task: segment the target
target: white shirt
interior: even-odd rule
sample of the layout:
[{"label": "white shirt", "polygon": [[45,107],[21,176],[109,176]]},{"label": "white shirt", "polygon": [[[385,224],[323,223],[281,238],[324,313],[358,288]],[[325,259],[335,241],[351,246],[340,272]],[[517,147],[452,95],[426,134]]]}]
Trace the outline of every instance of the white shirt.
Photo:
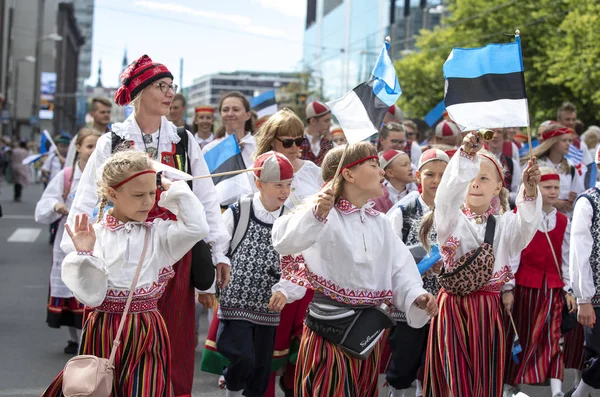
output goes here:
[{"label": "white shirt", "polygon": [[[512,143],[513,147],[513,154],[512,158],[513,168],[511,183],[510,192],[510,202],[513,203],[516,201],[516,197],[519,191],[522,181],[522,171],[518,154],[518,149],[514,143]],[[494,154],[494,155],[498,161],[501,161],[501,154]],[[515,153],[517,153],[516,158],[517,158],[515,161]]]},{"label": "white shirt", "polygon": [[597,289],[594,283],[594,277],[590,262],[590,258],[594,241],[591,232],[593,213],[593,208],[590,202],[585,198],[581,198],[575,202],[571,227],[570,248],[570,272],[571,284],[578,303],[590,303],[592,298],[597,294]]},{"label": "white shirt", "polygon": [[173,183],[169,189],[161,194],[159,205],[178,215],[178,221],[155,219],[152,223],[142,222],[129,222],[124,224],[107,214],[102,222],[93,224],[96,235],[96,240],[92,256],[69,252],[62,265],[62,279],[78,300],[90,307],[96,307],[102,304],[108,290],[129,291],[143,248],[146,228],[151,235],[136,290],[152,289],[158,280],[161,269],[171,266],[183,257],[194,245],[208,234],[209,228],[205,215],[203,206],[184,181],[178,181]]},{"label": "white shirt", "polygon": [[315,156],[318,156],[320,152],[321,146],[321,141],[322,137],[315,137],[305,132],[305,136],[308,140],[311,147],[311,150]]},{"label": "white shirt", "polygon": [[[101,165],[111,156],[111,134],[104,134],[98,139],[96,148],[92,154],[83,173],[80,184],[82,188],[78,190],[67,221],[70,226],[74,224],[75,215],[86,213],[92,218],[93,211],[98,202],[97,187],[96,181],[101,178]],[[193,191],[202,203],[210,229],[210,232],[205,241],[212,246],[214,264],[223,263],[229,264],[229,259],[221,254],[223,245],[228,241],[229,237],[222,222],[220,209],[216,190],[210,178],[193,180]],[[134,149],[140,151],[145,151],[142,133],[132,113],[123,123],[113,124],[112,129],[121,139],[132,140]],[[194,140],[192,134],[188,132],[188,155],[190,159],[191,173],[196,176],[209,174],[207,165],[199,147]],[[161,117],[160,153],[165,152],[171,153],[173,149],[173,143],[177,143],[180,139],[175,126],[164,117]],[[60,247],[67,252],[73,251],[74,248],[68,236],[64,236]]]},{"label": "white shirt", "polygon": [[386,180],[383,185],[388,189],[389,197],[390,201],[395,204],[408,195],[409,192],[408,185],[406,185],[405,189],[402,191],[397,190],[390,182]]},{"label": "white shirt", "polygon": [[202,138],[196,133],[194,136],[200,147],[201,148],[202,148],[214,140],[214,135],[212,132],[209,137],[205,139]]},{"label": "white shirt", "polygon": [[555,170],[559,174],[560,180],[560,189],[559,200],[568,200],[569,192],[573,191],[578,195],[584,191],[585,191],[584,178],[579,173],[577,169],[574,170],[574,176],[572,179],[570,171],[564,171],[561,163],[555,164],[548,158],[542,158],[537,160],[540,167],[548,167]]},{"label": "white shirt", "polygon": [[[50,181],[56,177],[63,167],[60,162],[60,161],[56,152],[51,152],[48,156],[42,166],[41,169],[44,171],[50,172],[49,173],[48,181]],[[65,163],[68,164],[70,163]]]},{"label": "white shirt", "polygon": [[[395,307],[407,313],[408,325],[419,329],[430,320],[426,313],[413,304],[418,296],[425,294],[421,278],[413,258],[408,249],[393,231],[388,219],[372,208],[372,204],[368,203],[360,209],[351,205],[346,201],[341,199],[330,212],[325,223],[317,220],[313,213],[313,206],[305,206],[279,218],[274,224],[272,233],[273,245],[278,252],[293,261],[300,261],[298,271],[294,272],[294,267],[282,259],[282,276],[294,281],[302,281],[302,270],[306,269],[312,276],[311,285],[316,288],[322,288],[324,294],[334,299],[348,299],[365,304],[379,304],[390,300]],[[303,254],[299,258],[291,256],[299,253]],[[287,275],[285,269],[291,269]]]},{"label": "white shirt", "polygon": [[410,155],[411,161],[414,167],[413,167],[413,171],[417,169],[415,167],[418,167],[419,160],[422,153],[422,150],[417,141],[412,141],[411,146],[411,153]]},{"label": "white shirt", "polygon": [[[476,218],[469,210],[464,211],[460,208],[464,203],[469,184],[479,173],[480,165],[479,156],[470,157],[460,150],[451,159],[445,171],[437,191],[435,201],[435,226],[437,233],[444,266],[448,267],[456,262],[462,256],[468,252],[481,246],[484,240],[487,222],[477,223]],[[538,197],[531,199],[526,199],[522,187],[517,197],[517,205],[519,209],[517,213],[507,212],[500,216],[496,216],[496,227],[493,245],[495,259],[492,278],[487,282],[484,288],[491,291],[500,291],[503,285],[513,278],[511,260],[527,246],[533,237],[542,218],[542,203],[541,194],[538,188]]]},{"label": "white shirt", "polygon": [[302,167],[294,173],[292,184],[290,197],[288,199],[285,204],[289,209],[301,203],[306,198],[316,194],[322,188],[324,181],[323,183],[321,168],[312,162],[310,161],[304,161]]}]

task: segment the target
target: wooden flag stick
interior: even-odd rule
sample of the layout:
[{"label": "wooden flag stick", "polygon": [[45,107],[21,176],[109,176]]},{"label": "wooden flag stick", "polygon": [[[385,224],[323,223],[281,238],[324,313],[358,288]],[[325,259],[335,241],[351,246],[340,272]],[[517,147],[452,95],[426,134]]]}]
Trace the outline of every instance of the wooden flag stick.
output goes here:
[{"label": "wooden flag stick", "polygon": [[336,179],[340,173],[342,168],[343,163],[346,155],[349,144],[346,144],[339,163],[333,178],[332,181],[332,189]]},{"label": "wooden flag stick", "polygon": [[264,169],[261,167],[257,168],[252,168],[232,171],[213,174],[204,175],[198,176],[188,179],[189,180],[196,180],[208,178],[219,177],[223,176],[241,174],[241,173],[258,171]]},{"label": "wooden flag stick", "polygon": [[518,334],[513,318],[512,314],[509,310],[508,313],[512,327],[515,333],[515,335],[519,335]]}]

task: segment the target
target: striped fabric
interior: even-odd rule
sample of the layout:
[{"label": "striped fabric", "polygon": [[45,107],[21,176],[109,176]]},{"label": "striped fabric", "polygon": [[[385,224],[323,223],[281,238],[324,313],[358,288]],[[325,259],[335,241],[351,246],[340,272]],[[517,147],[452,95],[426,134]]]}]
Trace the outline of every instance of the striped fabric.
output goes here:
[{"label": "striped fabric", "polygon": [[337,346],[321,337],[307,327],[304,327],[297,363],[295,382],[295,396],[343,397],[378,397],[378,368],[380,344],[377,345],[367,360],[361,360],[350,357]]},{"label": "striped fabric", "polygon": [[584,349],[584,333],[582,324],[577,323],[576,327],[572,331],[568,332],[564,335],[564,364],[566,369],[574,369],[582,371],[584,367],[585,358]]},{"label": "striped fabric", "polygon": [[[505,382],[512,385],[523,384],[535,384],[544,383],[551,378],[563,380],[564,371],[563,353],[559,344],[561,336],[561,319],[563,307],[563,301],[560,288],[548,289],[545,283],[541,289],[524,287],[517,285],[515,289],[515,298],[513,310],[513,315],[518,334],[524,351],[519,356],[519,365],[512,360],[508,351],[506,355],[507,364]],[[512,341],[514,333],[512,327],[507,325],[507,341]]]},{"label": "striped fabric", "polygon": [[583,150],[577,148],[574,144],[570,144],[568,152],[566,156],[565,154],[565,157],[569,162],[570,165],[575,166],[580,164],[583,160]]},{"label": "striped fabric", "polygon": [[[140,313],[128,314],[121,338],[121,344],[117,350],[115,364],[113,389],[111,397],[172,397],[173,393],[171,385],[171,354],[167,331],[163,319],[157,310]],[[80,354],[93,355],[105,358],[109,357],[113,341],[121,318],[120,314],[100,312],[95,311],[89,317],[83,331]],[[44,393],[41,397],[62,396],[62,371]]]},{"label": "striped fabric", "polygon": [[477,292],[463,297],[449,294],[442,289],[437,298],[439,314],[432,319],[426,358],[423,396],[432,397],[462,396],[477,397],[501,397],[503,390],[503,377],[505,365],[506,336],[502,318],[502,311],[499,292]]},{"label": "striped fabric", "polygon": [[74,298],[58,298],[50,296],[47,307],[47,318],[46,320],[49,327],[55,328],[59,328],[62,326],[69,326],[81,329],[82,327],[82,322],[84,307],[84,305],[80,303]]}]

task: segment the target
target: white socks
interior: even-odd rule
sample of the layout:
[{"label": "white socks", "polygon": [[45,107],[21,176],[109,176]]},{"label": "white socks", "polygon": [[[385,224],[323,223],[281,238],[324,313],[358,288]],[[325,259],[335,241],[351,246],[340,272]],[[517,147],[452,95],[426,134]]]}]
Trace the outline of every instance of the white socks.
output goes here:
[{"label": "white socks", "polygon": [[588,397],[588,395],[592,393],[595,389],[588,385],[582,380],[581,380],[575,391],[572,395],[572,397]]},{"label": "white socks", "polygon": [[389,393],[388,397],[405,397],[405,395],[406,389],[399,390],[394,388],[395,387],[390,386],[389,389]]},{"label": "white socks", "polygon": [[562,392],[562,381],[559,379],[551,378],[550,381],[551,392],[552,396],[553,396],[561,392]]},{"label": "white socks", "polygon": [[73,327],[67,327],[68,329],[70,341],[73,341],[79,344],[80,342],[80,332],[77,328]]}]

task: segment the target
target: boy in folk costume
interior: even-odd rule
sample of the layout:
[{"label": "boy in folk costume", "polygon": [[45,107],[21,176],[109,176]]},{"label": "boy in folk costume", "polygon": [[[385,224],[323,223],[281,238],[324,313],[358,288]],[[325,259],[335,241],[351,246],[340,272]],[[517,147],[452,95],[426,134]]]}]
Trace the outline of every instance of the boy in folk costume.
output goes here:
[{"label": "boy in folk costume", "polygon": [[49,327],[56,328],[67,325],[70,339],[64,350],[66,354],[77,354],[80,339],[79,332],[83,324],[83,305],[77,301],[73,294],[65,285],[61,277],[62,262],[66,254],[60,247],[65,225],[69,211],[77,190],[81,176],[90,156],[96,147],[96,143],[101,133],[89,128],[84,128],[79,131],[75,143],[76,154],[74,158],[73,166],[69,165],[61,170],[49,183],[36,206],[35,213],[36,222],[51,224],[58,221],[57,238],[53,243],[52,268],[50,276],[50,290],[47,311],[47,322]]},{"label": "boy in folk costume", "polygon": [[[511,358],[510,349],[507,349],[506,383],[512,386],[523,384],[545,384],[549,379],[552,396],[562,396],[562,382],[564,375],[564,363],[562,347],[560,346],[563,305],[563,295],[571,312],[575,312],[576,304],[569,277],[569,254],[570,224],[566,216],[553,207],[560,193],[560,176],[552,169],[544,167],[540,169],[541,175],[539,186],[543,201],[543,218],[532,241],[515,259],[517,263],[513,268],[515,280],[513,316],[519,339],[523,350],[517,363]],[[506,341],[512,342],[515,336],[510,326]],[[514,387],[511,392],[516,393]]]},{"label": "boy in folk costume", "polygon": [[[422,189],[422,194],[402,200],[388,212],[394,231],[409,248],[421,245],[419,233],[422,219],[433,208],[437,190],[449,160],[445,152],[438,149],[427,149],[420,157],[416,176]],[[410,388],[424,362],[429,332],[429,325],[416,329],[407,325],[405,312],[397,310],[393,312],[396,325],[392,330],[388,338],[391,357],[386,373],[386,378],[390,386],[389,397],[404,397],[406,389]],[[423,284],[425,289],[435,296],[439,290],[436,273],[439,273],[439,266],[435,266],[423,275]],[[426,238],[433,244],[437,241],[437,234],[432,230]],[[417,380],[417,396],[422,396],[422,378]],[[387,365],[387,359],[381,362]]]},{"label": "boy in folk costume", "polygon": [[[111,157],[103,166],[99,189],[102,200],[97,223],[89,225],[87,214],[76,215],[73,229],[68,224],[64,227],[72,241],[72,246],[62,265],[62,279],[78,300],[94,310],[87,319],[83,332],[80,354],[108,358],[121,323],[124,322],[121,342],[116,351],[112,392],[112,397],[172,397],[171,345],[163,317],[158,310],[158,302],[166,286],[174,276],[173,265],[209,232],[203,206],[184,181],[171,182],[165,178],[157,175],[152,162],[144,152],[122,151]],[[159,205],[177,214],[177,221],[157,219],[149,223],[146,218],[154,206],[157,187],[162,190]],[[61,373],[44,393],[43,397],[62,396],[63,377]],[[128,295],[141,260],[141,268],[127,316],[123,317]],[[113,204],[113,209],[103,212],[109,199]]]},{"label": "boy in folk costume", "polygon": [[575,390],[565,394],[571,397],[586,397],[594,391],[600,389],[600,250],[600,189],[594,187],[581,194],[575,204],[572,221],[570,247],[570,273],[574,292],[577,299],[578,309],[578,322],[582,324],[584,328],[585,348],[587,361],[582,374],[582,378]]},{"label": "boy in folk costume", "polygon": [[462,148],[451,159],[445,171],[435,199],[435,217],[433,211],[424,218],[421,235],[427,235],[434,223],[444,264],[438,280],[442,288],[438,296],[439,315],[432,320],[425,367],[424,396],[433,397],[447,396],[500,397],[503,391],[503,377],[505,365],[505,329],[502,314],[502,303],[509,308],[512,303],[512,290],[501,297],[501,291],[510,288],[504,285],[513,277],[509,260],[527,246],[541,220],[541,198],[537,189],[540,173],[534,157],[523,171],[523,186],[517,197],[518,212],[499,215],[497,206],[492,203],[500,200],[500,212],[508,210],[508,192],[503,186],[503,173],[501,165],[489,152],[480,152],[482,145],[475,134],[469,133],[463,140]]},{"label": "boy in folk costume", "polygon": [[380,154],[379,159],[380,166],[384,171],[383,195],[374,200],[374,208],[383,213],[387,213],[393,205],[408,195],[413,184],[414,179],[410,157],[403,151],[391,149]]},{"label": "boy in folk costume", "polygon": [[[392,230],[388,219],[372,208],[368,200],[380,196],[383,171],[379,166],[375,148],[370,143],[363,142],[333,149],[325,157],[323,164],[323,178],[328,184],[321,190],[316,201],[278,219],[274,224],[272,236],[275,249],[282,255],[282,277],[315,290],[315,295],[310,305],[298,356],[295,393],[299,396],[377,396],[378,381],[379,343],[371,338],[371,331],[356,336],[369,343],[372,349],[357,354],[348,352],[352,347],[332,335],[344,329],[351,333],[355,327],[347,324],[349,318],[356,322],[359,316],[375,314],[382,309],[380,305],[393,303],[397,307],[406,312],[409,325],[420,328],[437,312],[434,297],[422,288],[422,281],[413,259],[408,250]],[[377,333],[387,326],[372,323]],[[342,169],[339,175],[335,175],[340,161]]]}]

